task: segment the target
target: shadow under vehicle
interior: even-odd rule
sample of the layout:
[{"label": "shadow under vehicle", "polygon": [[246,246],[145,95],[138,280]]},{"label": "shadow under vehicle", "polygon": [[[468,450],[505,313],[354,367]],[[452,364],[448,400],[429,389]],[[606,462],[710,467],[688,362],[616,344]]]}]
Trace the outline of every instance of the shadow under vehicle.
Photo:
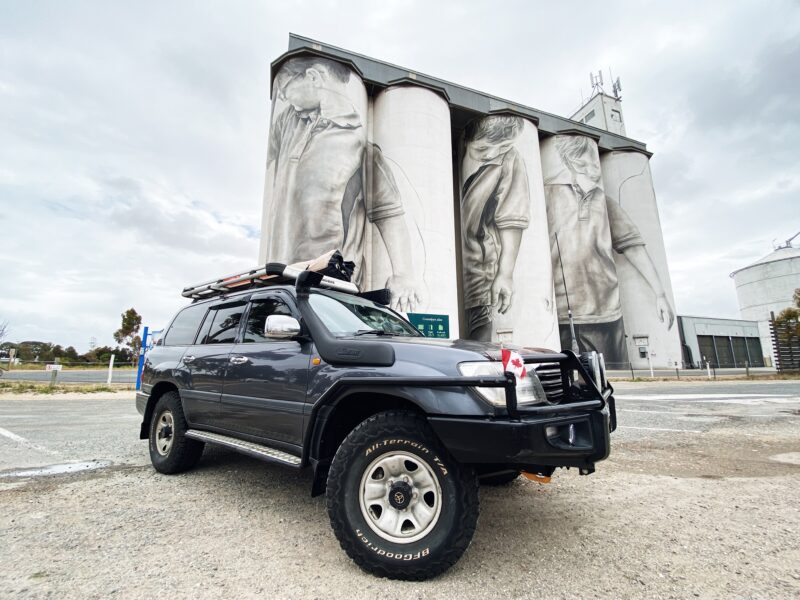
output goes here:
[{"label": "shadow under vehicle", "polygon": [[600,356],[516,347],[515,359],[524,362],[525,376],[507,371],[500,344],[425,338],[401,315],[388,307],[388,291],[361,292],[335,270],[318,271],[271,263],[261,268],[186,288],[183,295],[194,300],[174,317],[165,334],[146,355],[137,407],[143,418],[139,438],[149,440],[149,453],[156,471],[169,474],[190,470],[200,459],[205,443],[218,444],[261,459],[312,472],[311,495],[325,494],[331,525],[343,549],[362,569],[380,576],[418,580],[435,576],[453,566],[469,545],[478,521],[478,485],[510,483],[521,474],[546,482],[557,467],[574,467],[587,476],[610,452],[610,434],[617,425],[612,392]]}]

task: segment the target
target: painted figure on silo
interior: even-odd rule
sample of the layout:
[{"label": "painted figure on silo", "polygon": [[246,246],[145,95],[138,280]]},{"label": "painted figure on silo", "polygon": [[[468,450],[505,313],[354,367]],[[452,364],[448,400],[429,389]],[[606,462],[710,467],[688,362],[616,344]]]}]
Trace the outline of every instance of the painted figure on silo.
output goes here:
[{"label": "painted figure on silo", "polygon": [[602,187],[599,157],[596,143],[588,137],[575,135],[558,135],[543,144],[544,177],[554,274],[562,347],[571,348],[571,338],[567,314],[567,296],[573,313],[577,341],[581,351],[592,350],[603,352],[610,367],[622,366],[628,359],[616,271],[612,251],[623,254],[645,280],[656,296],[655,309],[661,322],[667,321],[670,329],[674,321],[674,313],[639,230],[617,202],[609,201]]},{"label": "painted figure on silo", "polygon": [[522,131],[523,121],[520,117],[505,115],[493,115],[470,123],[465,132],[465,158],[471,162],[471,172],[462,171],[461,207],[462,255],[467,338],[482,341],[490,341],[492,337],[493,310],[504,315],[512,304],[514,292],[513,277],[523,231],[528,227],[530,215],[530,193],[525,165],[514,145]]},{"label": "painted figure on silo", "polygon": [[272,119],[269,141],[267,170],[272,186],[268,221],[267,260],[292,263],[310,259],[335,248],[340,249],[344,258],[356,263],[355,282],[360,283],[364,273],[365,235],[368,222],[377,226],[392,264],[392,275],[385,284],[391,291],[393,308],[410,312],[420,300],[420,286],[411,263],[410,238],[403,216],[403,205],[391,172],[385,164],[380,148],[368,143],[362,115],[350,83],[352,72],[347,66],[328,59],[313,57],[297,57],[288,60],[279,70],[274,83],[273,112],[277,106],[284,106]]}]

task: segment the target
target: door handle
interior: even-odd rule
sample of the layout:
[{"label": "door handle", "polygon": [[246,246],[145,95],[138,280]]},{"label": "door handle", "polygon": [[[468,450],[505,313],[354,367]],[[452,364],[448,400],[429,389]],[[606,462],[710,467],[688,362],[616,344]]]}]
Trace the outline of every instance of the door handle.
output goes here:
[{"label": "door handle", "polygon": [[186,364],[192,363],[195,359],[195,357],[191,355],[187,356],[184,356],[183,358],[183,362]]},{"label": "door handle", "polygon": [[250,362],[249,358],[248,358],[244,356],[232,356],[234,357],[230,357],[229,362],[234,365],[242,365]]}]

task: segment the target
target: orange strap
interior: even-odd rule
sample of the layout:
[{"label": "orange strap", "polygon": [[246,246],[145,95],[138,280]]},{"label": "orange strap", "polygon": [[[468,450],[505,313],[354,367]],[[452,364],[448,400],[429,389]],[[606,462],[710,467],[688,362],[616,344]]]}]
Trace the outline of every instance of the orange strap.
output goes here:
[{"label": "orange strap", "polygon": [[544,476],[539,474],[522,471],[522,475],[529,480],[542,484],[547,484],[551,482],[551,476]]}]

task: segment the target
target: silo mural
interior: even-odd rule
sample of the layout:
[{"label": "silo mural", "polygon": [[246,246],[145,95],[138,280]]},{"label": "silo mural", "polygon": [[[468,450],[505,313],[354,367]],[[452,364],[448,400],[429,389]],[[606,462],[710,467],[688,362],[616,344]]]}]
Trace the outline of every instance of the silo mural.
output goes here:
[{"label": "silo mural", "polygon": [[355,264],[354,280],[363,290],[389,288],[393,308],[406,313],[426,335],[503,342],[557,349],[574,347],[567,312],[570,305],[574,318],[577,351],[602,351],[610,368],[646,367],[649,358],[656,367],[673,366],[681,357],[672,292],[645,144],[613,134],[594,135],[586,126],[362,56],[331,52],[298,38],[289,54],[275,65],[259,260],[293,263],[309,260],[335,248]]},{"label": "silo mural", "polygon": [[388,286],[399,299],[398,308],[407,312],[440,314],[449,316],[449,337],[458,337],[459,323],[456,272],[450,111],[447,102],[438,94],[425,88],[405,85],[396,85],[383,90],[375,97],[372,113],[371,149],[381,160],[374,162],[373,177],[374,200],[383,202],[383,196],[389,194],[389,186],[377,185],[378,176],[392,182],[392,194],[397,194],[403,207],[403,215],[396,223],[398,234],[408,240],[407,249],[401,253],[379,240],[385,233],[385,223],[374,222],[381,235],[373,233],[370,272],[373,287]]},{"label": "silo mural", "polygon": [[617,209],[619,204],[609,204],[604,193],[597,144],[593,139],[579,135],[556,135],[542,141],[542,161],[556,296],[562,347],[572,348],[568,316],[568,303],[573,313],[577,342],[581,351],[594,350],[604,353],[608,366],[624,365],[628,360],[619,294],[619,287],[613,252],[623,252],[642,241],[634,225]]},{"label": "silo mural", "polygon": [[302,57],[289,59],[277,73],[273,85],[272,112],[267,159],[262,248],[262,257],[266,260],[292,263],[313,258],[333,248],[348,249],[346,256],[361,266],[363,251],[364,210],[363,203],[363,167],[366,142],[366,92],[359,78],[346,66],[328,59],[313,57]]},{"label": "silo mural", "polygon": [[540,160],[536,127],[531,122],[516,115],[498,114],[474,120],[466,127],[460,150],[460,204],[464,329],[466,338],[483,341],[505,341],[558,349],[559,344]]},{"label": "silo mural", "polygon": [[[629,355],[634,367],[647,367],[648,358],[658,364],[675,366],[681,362],[679,333],[675,324],[674,302],[648,156],[642,153],[626,151],[614,151],[602,154],[601,161],[604,187],[609,207],[609,215],[618,214],[638,232],[638,237],[621,253],[614,255],[620,289],[620,297],[628,340]],[[634,340],[641,342],[647,341],[647,345],[635,344]]]},{"label": "silo mural", "polygon": [[274,82],[263,219],[261,260],[291,263],[308,260],[332,249],[340,249],[345,259],[355,262],[354,280],[365,288],[370,255],[371,224],[375,225],[386,253],[396,258],[384,281],[393,293],[393,305],[400,310],[410,310],[418,297],[413,268],[406,258],[411,255],[410,239],[404,215],[403,202],[380,150],[368,141],[368,103],[366,91],[359,77],[348,67],[335,61],[317,57],[296,57],[288,60],[277,73]]}]

